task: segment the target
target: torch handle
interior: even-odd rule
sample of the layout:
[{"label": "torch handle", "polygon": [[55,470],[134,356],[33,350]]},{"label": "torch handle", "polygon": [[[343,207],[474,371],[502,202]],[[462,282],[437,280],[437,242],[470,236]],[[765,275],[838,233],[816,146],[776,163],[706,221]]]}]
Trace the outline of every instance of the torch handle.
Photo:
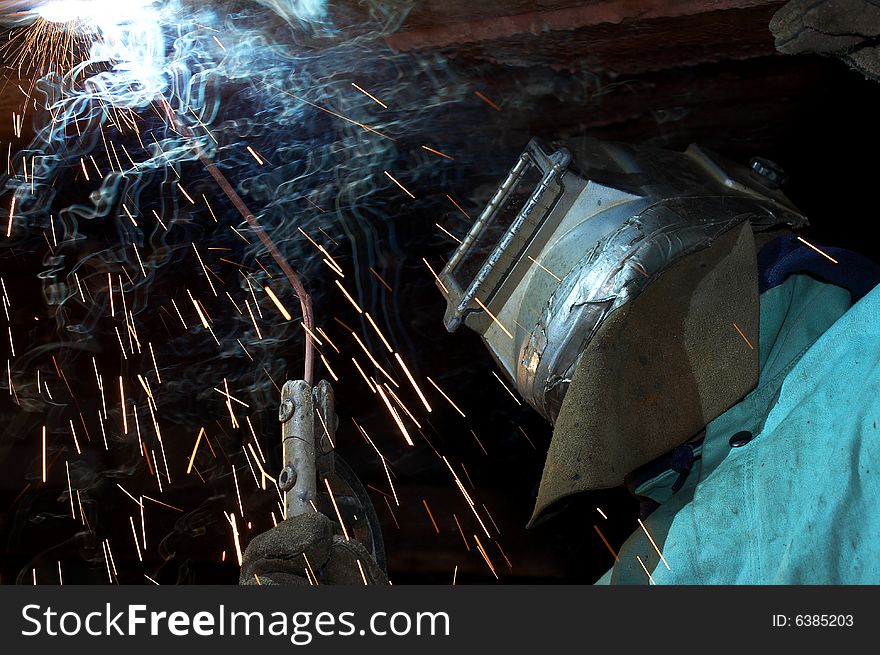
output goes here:
[{"label": "torch handle", "polygon": [[278,484],[285,493],[285,518],[313,511],[312,504],[317,496],[317,483],[316,442],[313,397],[311,385],[304,380],[286,381],[282,391],[281,404],[279,410],[279,418],[282,423],[283,454],[284,466]]}]

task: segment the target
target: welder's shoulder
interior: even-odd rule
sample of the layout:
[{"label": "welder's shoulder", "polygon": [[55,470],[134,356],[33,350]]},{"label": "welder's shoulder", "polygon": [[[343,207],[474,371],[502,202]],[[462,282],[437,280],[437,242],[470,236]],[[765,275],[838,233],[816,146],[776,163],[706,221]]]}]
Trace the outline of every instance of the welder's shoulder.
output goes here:
[{"label": "welder's shoulder", "polygon": [[[723,443],[725,435],[719,435],[715,445],[725,449],[723,459],[700,483],[684,515],[675,519],[669,534],[671,549],[694,561],[680,571],[693,583],[795,584],[880,584],[880,561],[876,556],[876,535],[880,533],[880,392],[880,320],[880,287],[875,287],[834,321],[784,369],[782,383],[758,430],[746,445],[739,447]],[[815,302],[799,308],[805,322],[810,312],[821,314],[820,299],[839,297],[839,289],[811,280]],[[683,579],[663,567],[656,574],[658,581]]]},{"label": "welder's shoulder", "polygon": [[[764,360],[762,372],[766,393],[759,387],[753,395],[708,426],[699,483],[695,478],[644,522],[659,550],[638,530],[621,548],[617,565],[596,583],[704,584],[880,584],[880,560],[876,556],[876,535],[880,533],[880,346],[880,287],[876,287],[852,306],[844,307],[840,289],[800,275],[762,300],[762,340],[765,327],[776,329],[770,347],[776,354]],[[732,434],[751,421],[749,439],[730,440]],[[774,307],[785,309],[775,326],[771,320]]]},{"label": "welder's shoulder", "polygon": [[[822,332],[788,370],[762,425],[747,445],[731,449],[713,473],[702,481],[693,501],[691,526],[698,544],[706,539],[719,545],[695,570],[701,576],[714,577],[713,569],[723,576],[712,581],[762,584],[860,584],[880,582],[880,563],[876,556],[875,535],[880,534],[880,392],[880,322],[876,321],[880,307],[880,287],[875,287]],[[737,567],[726,566],[724,560],[732,549],[738,549],[743,556]]]}]

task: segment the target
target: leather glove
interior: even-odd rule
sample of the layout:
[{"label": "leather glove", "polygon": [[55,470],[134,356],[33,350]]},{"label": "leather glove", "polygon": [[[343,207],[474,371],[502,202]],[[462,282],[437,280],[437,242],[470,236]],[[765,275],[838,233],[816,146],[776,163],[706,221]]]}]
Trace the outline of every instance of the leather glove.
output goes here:
[{"label": "leather glove", "polygon": [[838,56],[850,66],[876,81],[880,81],[880,46],[877,41],[880,30],[880,6],[870,0],[791,0],[777,12],[770,23],[770,29],[774,35],[776,48],[781,52],[788,54],[814,53]]},{"label": "leather glove", "polygon": [[248,545],[244,553],[239,585],[309,585],[312,573],[319,584],[364,585],[364,576],[369,584],[388,584],[388,578],[363,545],[353,539],[346,541],[343,536],[335,532],[334,523],[321,513],[313,512],[285,520],[273,528],[255,537]]}]

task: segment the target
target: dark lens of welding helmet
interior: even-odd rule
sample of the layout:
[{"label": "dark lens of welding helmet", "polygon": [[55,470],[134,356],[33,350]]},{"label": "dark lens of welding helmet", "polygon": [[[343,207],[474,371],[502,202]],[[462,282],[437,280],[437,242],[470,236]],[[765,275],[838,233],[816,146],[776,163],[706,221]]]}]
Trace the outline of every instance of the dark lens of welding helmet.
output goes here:
[{"label": "dark lens of welding helmet", "polygon": [[467,288],[474,280],[505,233],[507,233],[542,179],[544,173],[528,158],[522,172],[495,212],[491,215],[479,234],[463,255],[452,272],[454,278],[462,288]]},{"label": "dark lens of welding helmet", "polygon": [[[494,312],[488,306],[499,307],[518,283],[518,265],[528,249],[542,233],[543,225],[551,209],[563,193],[560,178],[570,160],[570,153],[564,149],[549,154],[539,142],[533,140],[518,159],[439,276],[439,286],[447,295],[446,327],[454,331],[463,320],[479,332],[480,326],[471,322],[480,323]],[[510,367],[504,366],[506,372],[511,373]]]}]

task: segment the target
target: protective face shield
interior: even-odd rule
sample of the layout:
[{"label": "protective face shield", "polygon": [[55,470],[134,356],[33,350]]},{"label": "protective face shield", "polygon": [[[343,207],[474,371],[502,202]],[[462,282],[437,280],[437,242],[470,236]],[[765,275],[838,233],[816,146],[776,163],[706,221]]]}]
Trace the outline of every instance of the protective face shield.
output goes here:
[{"label": "protective face shield", "polygon": [[802,227],[807,221],[778,189],[772,168],[755,165],[751,171],[693,146],[681,153],[582,138],[552,151],[532,140],[439,276],[438,284],[448,300],[444,323],[451,332],[463,323],[480,334],[492,355],[525,400],[555,426],[534,516],[559,498],[584,490],[617,486],[626,474],[684,442],[755,387],[758,374],[758,299],[755,240],[774,229]]}]

